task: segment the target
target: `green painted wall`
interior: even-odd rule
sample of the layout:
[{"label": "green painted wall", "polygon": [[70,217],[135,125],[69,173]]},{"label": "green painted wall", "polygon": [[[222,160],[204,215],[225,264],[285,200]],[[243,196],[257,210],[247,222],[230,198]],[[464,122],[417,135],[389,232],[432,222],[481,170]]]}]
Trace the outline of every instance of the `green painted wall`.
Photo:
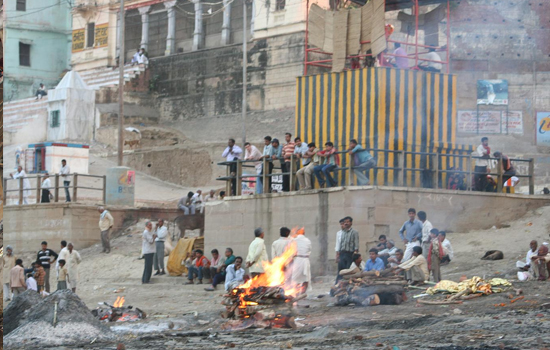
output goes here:
[{"label": "green painted wall", "polygon": [[[48,89],[55,87],[60,80],[63,71],[69,69],[72,26],[72,16],[69,2],[56,0],[27,0],[26,11],[16,11],[16,1],[9,1],[4,4],[5,20],[4,25],[5,37],[4,52],[5,56],[4,69],[4,100],[9,101],[34,96],[40,83],[44,83]],[[31,45],[30,66],[21,66],[19,58],[19,42]]]}]

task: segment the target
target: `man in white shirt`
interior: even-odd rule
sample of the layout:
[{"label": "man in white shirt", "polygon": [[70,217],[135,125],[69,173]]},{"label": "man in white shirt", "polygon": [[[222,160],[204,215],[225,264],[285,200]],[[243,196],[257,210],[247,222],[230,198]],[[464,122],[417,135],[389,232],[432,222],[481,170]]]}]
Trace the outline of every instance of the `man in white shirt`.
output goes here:
[{"label": "man in white shirt", "polygon": [[[429,48],[429,52],[421,57],[423,58],[430,61],[421,61],[419,64],[419,68],[425,71],[436,72],[441,72],[442,67],[441,58],[434,48]],[[440,61],[438,62],[432,62],[434,61]]]},{"label": "man in white shirt", "polygon": [[258,228],[254,230],[255,237],[254,241],[250,244],[246,261],[246,268],[249,268],[250,275],[253,277],[260,275],[264,273],[263,263],[269,261],[265,245],[264,238],[265,234],[262,228]]},{"label": "man in white shirt", "polygon": [[296,174],[298,181],[300,189],[303,190],[312,189],[312,177],[315,166],[319,165],[319,157],[316,153],[319,151],[316,147],[315,143],[306,144],[300,141],[295,148],[295,153],[302,161],[302,167],[298,170]]},{"label": "man in white shirt", "polygon": [[262,161],[261,163],[262,153],[258,149],[258,148],[246,141],[245,146],[245,160],[250,161],[256,161],[252,164],[254,164],[257,176],[256,179],[255,189],[256,194],[261,194],[263,191],[263,186],[262,179],[260,175],[262,171]]},{"label": "man in white shirt", "polygon": [[146,227],[142,235],[142,249],[144,260],[144,270],[142,278],[142,284],[149,284],[152,274],[153,265],[153,261],[155,253],[155,240],[157,236],[153,231],[152,223],[149,220],[146,224]]},{"label": "man in white shirt", "polygon": [[446,234],[444,231],[440,231],[439,234],[439,238],[441,242],[442,248],[443,246],[444,255],[441,260],[441,265],[446,265],[450,262],[451,262],[454,257],[454,255],[452,247],[450,241],[446,238]]},{"label": "man in white shirt", "polygon": [[51,185],[51,181],[49,177],[49,173],[45,172],[43,176],[45,176],[44,177],[41,184],[41,203],[49,203],[50,201],[50,197],[51,191],[50,193]]},{"label": "man in white shirt", "polygon": [[209,194],[205,197],[205,202],[210,202],[219,200],[218,199],[218,198],[215,194],[215,190],[210,190]]},{"label": "man in white shirt", "polygon": [[305,235],[305,229],[301,229],[297,231],[297,236],[293,239],[291,244],[294,244],[296,248],[296,254],[292,262],[291,273],[292,271],[292,281],[300,290],[301,295],[306,292],[310,286],[311,276],[311,271],[310,258],[312,247],[312,243]]},{"label": "man in white shirt", "polygon": [[526,257],[525,262],[518,261],[516,266],[520,267],[520,270],[527,271],[529,271],[531,265],[532,259],[532,257],[537,256],[538,252],[538,243],[535,239],[530,242],[530,248],[526,255]]},{"label": "man in white shirt", "polygon": [[245,271],[242,267],[243,260],[240,256],[235,258],[235,263],[228,266],[226,270],[225,290],[228,292],[235,288],[244,283],[244,279]]},{"label": "man in white shirt", "polygon": [[280,230],[280,238],[273,242],[272,245],[272,259],[276,259],[275,258],[282,255],[290,242],[289,238],[288,238],[290,234],[290,230],[286,227],[282,227]]},{"label": "man in white shirt", "polygon": [[476,191],[485,191],[487,186],[487,178],[488,168],[490,165],[490,161],[491,151],[489,146],[489,142],[487,137],[483,137],[481,140],[481,143],[477,148],[473,155],[477,157],[482,157],[475,159],[475,166],[474,170],[475,176],[474,175],[475,187]]},{"label": "man in white shirt", "polygon": [[362,259],[362,255],[357,253],[352,256],[352,258],[353,262],[349,268],[348,269],[344,269],[339,272],[339,275],[344,276],[362,272],[365,268],[365,263]]},{"label": "man in white shirt", "polygon": [[26,284],[27,286],[27,290],[32,290],[36,292],[38,292],[37,283],[35,279],[32,275],[33,274],[28,273],[27,276]]},{"label": "man in white shirt", "polygon": [[[30,188],[31,188],[29,179],[27,177],[26,173],[23,169],[22,166],[18,166],[17,171],[18,172],[10,174],[11,178],[15,180],[22,178],[23,180],[23,196],[22,200],[24,205],[28,205],[28,198],[30,195]],[[17,205],[21,205],[20,200],[21,200],[18,195]],[[17,182],[18,189],[20,189],[20,180],[19,180],[15,182]]]},{"label": "man in white shirt", "polygon": [[131,62],[132,66],[139,64],[140,58],[140,48],[138,48],[136,52],[133,56]]},{"label": "man in white shirt", "polygon": [[56,261],[56,267],[57,277],[59,274],[59,260],[62,260],[67,261],[68,253],[67,242],[64,240],[62,240],[60,244],[61,244],[61,249],[59,253],[58,257]]},{"label": "man in white shirt", "polygon": [[165,275],[164,259],[165,257],[165,242],[167,238],[168,234],[167,228],[164,225],[164,220],[160,219],[157,224],[156,233],[157,236],[155,240],[155,254],[153,258],[154,264],[154,268],[156,271],[154,275]]},{"label": "man in white shirt", "polygon": [[433,226],[430,221],[427,220],[427,214],[423,211],[419,211],[417,214],[418,219],[422,222],[422,241],[421,246],[423,250],[423,254],[426,259],[428,258],[428,254],[430,245],[430,232],[433,228]]},{"label": "man in white shirt", "polygon": [[194,203],[196,209],[198,209],[202,214],[204,211],[204,207],[203,202],[204,204],[204,199],[202,195],[202,190],[198,189],[196,193],[192,196],[192,199]]},{"label": "man in white shirt", "polygon": [[[228,145],[222,154],[222,158],[223,156],[229,162],[233,162],[242,158],[242,149],[236,145],[234,139],[229,139]],[[230,170],[231,176],[236,176],[237,163],[231,163]],[[231,191],[232,195],[236,195],[236,178],[231,180],[232,188],[231,186]]]},{"label": "man in white shirt", "polygon": [[72,291],[76,294],[76,289],[79,279],[79,271],[78,267],[82,260],[80,255],[78,251],[74,250],[74,245],[69,241],[67,248],[68,249],[66,266],[70,279],[69,283]]},{"label": "man in white shirt", "polygon": [[62,167],[59,174],[62,177],[65,190],[66,198],[66,202],[71,202],[71,199],[69,191],[70,182],[71,182],[70,168],[67,164],[66,160],[64,158],[61,163],[62,163]]}]

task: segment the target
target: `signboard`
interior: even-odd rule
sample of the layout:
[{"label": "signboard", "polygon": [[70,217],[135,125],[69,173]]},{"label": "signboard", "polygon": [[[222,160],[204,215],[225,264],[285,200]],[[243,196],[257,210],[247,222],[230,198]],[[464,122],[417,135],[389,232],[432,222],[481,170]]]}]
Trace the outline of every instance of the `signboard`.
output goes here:
[{"label": "signboard", "polygon": [[72,37],[72,52],[79,52],[84,50],[85,44],[85,28],[81,29],[73,30]]},{"label": "signboard", "polygon": [[95,47],[97,48],[102,47],[106,47],[108,44],[108,23],[104,23],[106,24],[96,25],[95,28]]},{"label": "signboard", "polygon": [[508,105],[508,84],[507,80],[477,80],[477,104],[496,105]]},{"label": "signboard", "polygon": [[546,146],[550,147],[550,112],[537,112],[536,135],[536,146]]},{"label": "signboard", "polygon": [[458,111],[457,117],[458,119],[457,124],[459,133],[486,134],[523,134],[523,117],[521,111],[509,111],[507,116],[506,111],[480,111],[479,119],[476,111],[465,110],[463,111]]}]

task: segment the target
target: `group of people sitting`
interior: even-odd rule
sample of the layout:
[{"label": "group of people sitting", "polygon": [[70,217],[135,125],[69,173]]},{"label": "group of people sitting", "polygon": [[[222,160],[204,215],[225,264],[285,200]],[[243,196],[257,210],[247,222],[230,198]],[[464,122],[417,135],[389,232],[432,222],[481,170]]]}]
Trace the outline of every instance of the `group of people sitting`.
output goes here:
[{"label": "group of people sitting", "polygon": [[405,275],[410,284],[422,284],[432,276],[434,282],[438,282],[442,279],[440,267],[449,263],[453,258],[453,251],[452,246],[444,231],[440,231],[427,220],[427,214],[422,211],[418,211],[418,220],[415,208],[410,208],[408,212],[409,218],[403,225],[399,233],[406,250],[398,249],[394,241],[387,239],[386,235],[381,235],[377,246],[369,250],[369,259],[365,263],[359,253],[359,234],[352,227],[353,218],[347,217],[340,220],[341,230],[337,233],[336,248],[336,259],[338,263],[338,270],[337,282],[345,275],[354,274],[361,272],[378,271],[380,275],[399,274]]},{"label": "group of people sitting", "polygon": [[[237,146],[234,139],[230,139],[227,146],[222,155],[228,162],[232,162],[231,166],[231,176],[236,176],[236,165],[234,161],[238,160],[253,161],[257,176],[255,186],[256,195],[263,193],[263,177],[265,173],[268,191],[272,191],[272,175],[275,160],[279,162],[283,173],[282,191],[287,192],[295,189],[290,189],[290,173],[292,169],[299,169],[296,173],[298,190],[306,190],[314,188],[314,175],[320,187],[333,187],[339,185],[333,174],[340,165],[340,154],[333,143],[329,141],[325,143],[323,149],[318,148],[314,142],[308,143],[302,141],[300,137],[292,138],[292,133],[285,133],[285,144],[280,143],[279,139],[267,135],[264,139],[263,153],[255,146],[248,142],[245,143],[245,153],[243,157],[242,149]],[[346,152],[353,156],[354,172],[357,178],[357,185],[369,185],[368,171],[376,166],[376,159],[354,139],[352,139]],[[236,179],[232,179],[232,194],[235,194]],[[293,154],[297,162],[294,167],[290,166]],[[265,170],[263,160],[267,160],[269,166]]]},{"label": "group of people sitting", "polygon": [[243,258],[239,256],[235,256],[232,248],[226,248],[224,256],[220,256],[218,249],[214,249],[210,252],[212,256],[210,260],[205,256],[202,250],[198,249],[194,250],[190,253],[188,253],[184,262],[188,270],[188,280],[185,284],[194,284],[194,278],[198,280],[197,284],[203,284],[203,279],[208,279],[211,286],[204,289],[207,291],[214,291],[220,283],[224,283],[225,291],[230,290],[243,283],[245,279],[245,271],[243,267]]},{"label": "group of people sitting", "polygon": [[549,243],[545,242],[539,247],[537,240],[532,240],[530,243],[530,248],[527,252],[525,262],[518,261],[516,265],[520,270],[518,273],[518,280],[537,280],[541,281],[550,280],[550,264]]},{"label": "group of people sitting", "polygon": [[201,213],[205,212],[204,211],[204,203],[209,202],[216,201],[224,199],[226,194],[225,191],[220,191],[218,196],[215,190],[211,190],[207,196],[202,196],[202,190],[198,189],[196,193],[188,192],[187,196],[183,197],[178,201],[177,208],[182,211],[183,211],[184,215],[195,215],[197,210]]}]

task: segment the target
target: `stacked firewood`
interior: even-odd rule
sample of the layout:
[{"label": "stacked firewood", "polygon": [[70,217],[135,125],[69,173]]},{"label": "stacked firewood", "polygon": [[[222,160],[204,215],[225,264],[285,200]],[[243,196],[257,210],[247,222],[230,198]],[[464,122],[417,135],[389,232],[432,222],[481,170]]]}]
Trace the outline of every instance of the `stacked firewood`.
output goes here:
[{"label": "stacked firewood", "polygon": [[284,289],[280,287],[259,287],[250,289],[235,288],[224,296],[222,303],[227,309],[222,313],[222,317],[227,319],[242,320],[250,320],[250,322],[256,322],[257,326],[264,327],[274,326],[295,328],[293,308],[292,304],[303,297],[296,298],[286,295]]},{"label": "stacked firewood", "polygon": [[364,273],[354,274],[356,275],[346,276],[331,288],[331,295],[336,298],[336,305],[341,306],[352,304],[360,306],[371,306],[380,304],[391,305],[397,305],[406,300],[405,289],[407,282],[403,276],[382,276],[378,273]]}]

